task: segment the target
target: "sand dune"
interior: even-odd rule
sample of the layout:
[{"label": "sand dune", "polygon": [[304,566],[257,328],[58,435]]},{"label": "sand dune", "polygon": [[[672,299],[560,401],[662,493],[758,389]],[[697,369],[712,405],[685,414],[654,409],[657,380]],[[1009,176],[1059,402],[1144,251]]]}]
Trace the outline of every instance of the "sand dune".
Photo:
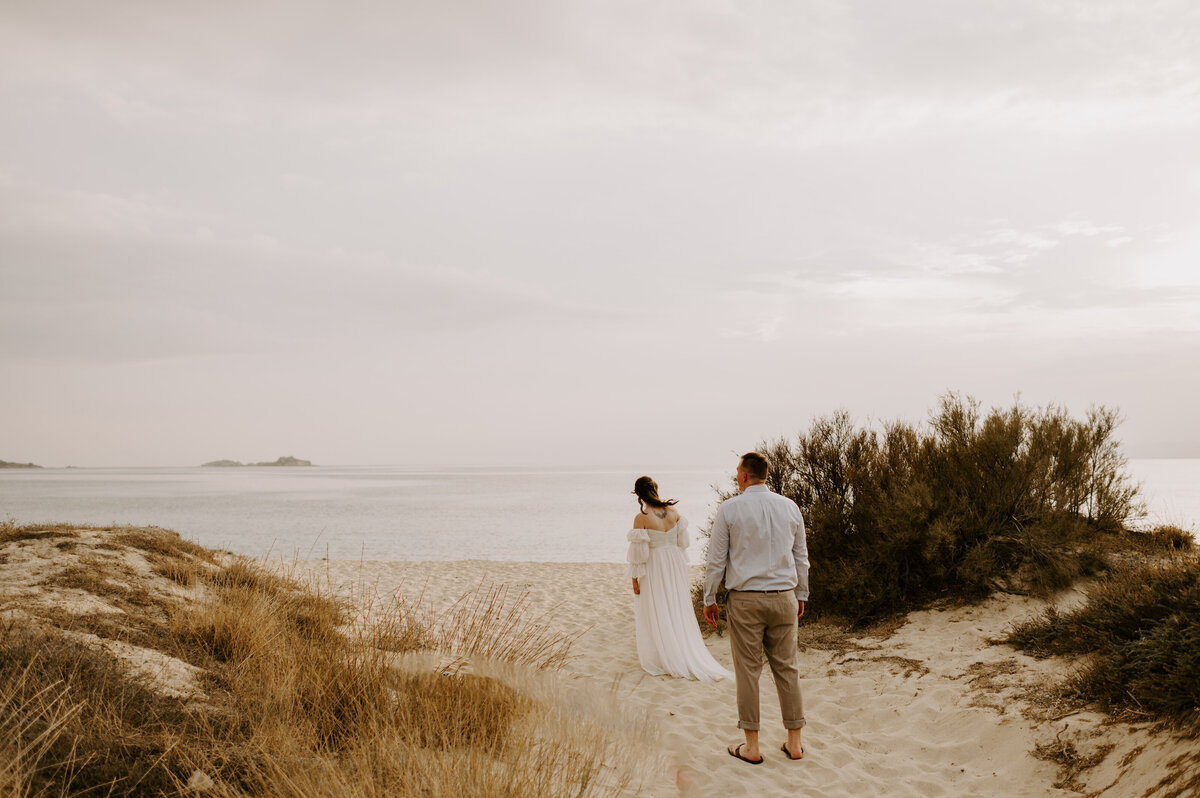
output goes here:
[{"label": "sand dune", "polygon": [[[621,701],[644,708],[656,722],[669,773],[661,783],[675,783],[663,793],[690,796],[983,796],[1170,795],[1165,785],[1155,790],[1173,758],[1192,747],[1146,727],[1107,723],[1100,714],[1059,707],[1040,686],[1065,674],[1070,665],[1060,660],[1039,661],[986,641],[1002,633],[1011,621],[1039,611],[1043,602],[1018,596],[999,596],[977,606],[919,612],[885,638],[851,638],[809,629],[811,639],[800,654],[807,719],[804,761],[789,762],[778,749],[785,736],[767,668],[762,681],[764,765],[751,767],[726,755],[725,745],[743,739],[736,725],[734,686],[651,676],[639,669],[635,648],[630,590],[621,565],[493,562],[474,561],[446,563],[368,562],[314,562],[306,565],[339,591],[421,594],[432,612],[482,584],[503,584],[513,591],[528,590],[532,611],[550,613],[555,628],[580,634],[566,674],[616,692]],[[731,667],[728,639],[711,636],[706,643],[719,662]],[[1072,776],[1069,764],[1098,763]]]}]

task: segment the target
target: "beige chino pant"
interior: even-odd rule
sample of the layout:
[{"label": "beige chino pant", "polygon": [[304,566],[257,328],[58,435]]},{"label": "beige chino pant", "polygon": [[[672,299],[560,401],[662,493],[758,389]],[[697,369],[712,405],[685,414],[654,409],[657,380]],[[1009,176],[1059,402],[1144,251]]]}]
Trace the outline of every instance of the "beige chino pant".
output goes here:
[{"label": "beige chino pant", "polygon": [[727,609],[732,653],[736,682],[739,729],[757,731],[760,727],[759,681],[762,668],[764,651],[771,668],[779,699],[784,728],[797,729],[805,725],[797,662],[797,601],[792,590],[775,593],[730,591]]}]

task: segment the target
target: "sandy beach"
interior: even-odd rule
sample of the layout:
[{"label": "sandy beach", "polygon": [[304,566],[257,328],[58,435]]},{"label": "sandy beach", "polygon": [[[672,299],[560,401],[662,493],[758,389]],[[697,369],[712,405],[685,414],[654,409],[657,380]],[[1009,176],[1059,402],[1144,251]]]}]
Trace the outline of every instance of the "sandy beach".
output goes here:
[{"label": "sandy beach", "polygon": [[[539,733],[568,736],[578,745],[597,721],[619,745],[607,748],[603,764],[609,771],[635,774],[629,796],[1134,796],[1172,798],[1197,794],[1196,745],[1158,726],[1116,722],[1095,710],[1063,702],[1050,687],[1072,672],[1075,662],[1061,658],[1035,659],[993,642],[1015,623],[1045,610],[1045,600],[1000,593],[979,604],[928,609],[857,635],[820,622],[802,625],[800,659],[807,721],[804,759],[793,763],[778,750],[785,736],[768,670],[762,676],[764,764],[754,767],[727,756],[725,746],[743,739],[737,727],[733,682],[706,683],[647,675],[639,666],[634,643],[633,596],[622,563],[275,561],[274,566],[327,596],[338,594],[366,612],[386,611],[395,596],[419,620],[433,622],[462,597],[503,588],[505,606],[524,603],[526,614],[482,617],[493,629],[502,616],[518,636],[541,628],[573,640],[565,665],[539,676],[520,666],[427,650],[406,654],[384,667],[414,671],[460,669],[511,680],[516,689],[545,693],[564,715]],[[156,557],[174,545],[182,551],[204,551],[157,529],[61,527],[13,531],[0,553],[0,619],[49,630],[103,652],[121,665],[133,680],[167,697],[205,701],[198,668],[146,644],[135,632],[138,608],[204,600],[206,589],[195,579],[178,582]],[[705,644],[719,662],[731,667],[728,639],[712,635]],[[1060,608],[1082,600],[1085,584],[1054,598]]]},{"label": "sandy beach", "polygon": [[[800,654],[807,725],[804,732],[805,760],[790,763],[778,749],[785,736],[768,668],[762,680],[764,765],[748,766],[726,755],[724,746],[743,739],[736,725],[734,685],[728,682],[712,684],[648,675],[639,668],[634,642],[632,596],[622,565],[491,562],[320,562],[302,565],[340,593],[418,596],[434,614],[477,586],[505,585],[512,594],[527,590],[532,613],[547,613],[554,628],[579,636],[562,676],[591,682],[597,690],[612,690],[624,705],[645,710],[654,723],[667,766],[661,794],[693,796],[985,796],[1168,795],[1155,788],[1175,757],[1191,748],[1143,725],[1113,724],[1098,713],[1059,708],[1040,687],[1068,673],[1069,663],[1054,659],[1040,661],[987,641],[1003,633],[1010,623],[1042,610],[1044,601],[1001,594],[975,606],[916,612],[888,635],[808,642]],[[720,663],[731,667],[728,639],[712,635],[706,645]],[[1096,764],[1074,774],[1070,764]],[[1077,593],[1060,597],[1060,603],[1076,600]]]}]

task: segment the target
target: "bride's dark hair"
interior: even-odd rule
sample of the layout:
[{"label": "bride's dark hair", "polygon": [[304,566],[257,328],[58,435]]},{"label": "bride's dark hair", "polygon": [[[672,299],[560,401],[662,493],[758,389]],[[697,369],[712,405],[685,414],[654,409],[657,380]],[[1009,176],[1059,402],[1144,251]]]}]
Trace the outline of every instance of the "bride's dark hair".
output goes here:
[{"label": "bride's dark hair", "polygon": [[641,476],[635,482],[633,493],[638,497],[641,514],[647,514],[645,505],[655,508],[665,508],[679,503],[676,499],[662,500],[658,494],[658,487],[654,480],[648,476]]}]

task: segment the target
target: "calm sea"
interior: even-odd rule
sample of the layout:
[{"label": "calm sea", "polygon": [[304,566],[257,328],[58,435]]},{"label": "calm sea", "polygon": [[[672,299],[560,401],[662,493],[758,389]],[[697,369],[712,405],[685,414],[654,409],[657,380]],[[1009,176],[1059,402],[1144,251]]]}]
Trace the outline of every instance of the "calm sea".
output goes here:
[{"label": "calm sea", "polygon": [[[369,467],[258,468],[153,468],[0,470],[0,519],[30,522],[158,525],[203,544],[253,556],[385,560],[447,560],[474,559],[577,562],[608,562],[624,560],[625,534],[638,507],[630,491],[637,476],[647,472],[657,480],[663,495],[681,499],[681,510],[696,527],[705,525],[716,503],[713,485],[730,483],[729,467],[522,470],[512,469]],[[1132,460],[1129,471],[1143,486],[1153,522],[1170,522],[1194,531],[1200,522],[1200,460]],[[692,562],[699,562],[700,546],[691,549]]]},{"label": "calm sea", "polygon": [[18,523],[56,521],[101,525],[128,524],[164,526],[204,545],[254,556],[384,560],[450,560],[471,559],[578,562],[625,560],[625,535],[638,508],[631,491],[636,478],[646,472],[656,479],[664,496],[680,499],[682,512],[697,525],[705,525],[716,498],[712,483],[733,481],[731,468],[521,470],[492,468],[318,467],[53,469],[0,471],[0,519],[15,519]]}]

